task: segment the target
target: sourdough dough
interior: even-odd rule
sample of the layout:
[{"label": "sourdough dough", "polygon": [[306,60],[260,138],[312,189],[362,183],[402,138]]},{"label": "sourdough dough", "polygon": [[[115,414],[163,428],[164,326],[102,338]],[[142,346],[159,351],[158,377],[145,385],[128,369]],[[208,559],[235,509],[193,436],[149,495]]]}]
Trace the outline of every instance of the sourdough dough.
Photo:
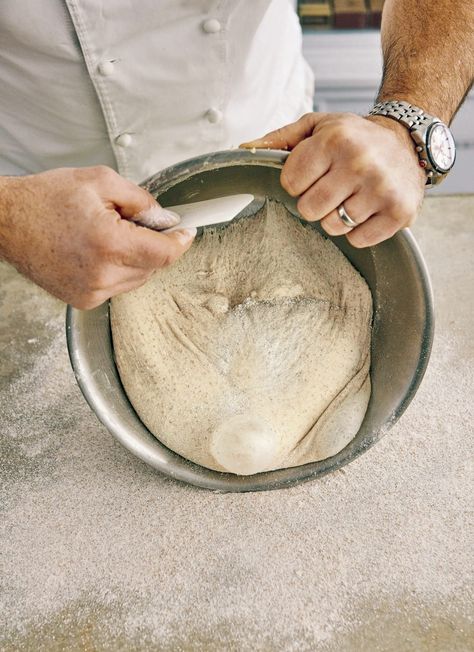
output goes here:
[{"label": "sourdough dough", "polygon": [[116,360],[125,391],[139,416],[153,434],[173,451],[205,467],[244,475],[321,460],[336,454],[354,438],[364,417],[370,395],[369,377],[372,300],[368,285],[335,245],[295,218],[281,204],[269,200],[255,216],[240,220],[221,230],[209,229],[176,264],[155,274],[146,285],[111,300],[111,323]]}]

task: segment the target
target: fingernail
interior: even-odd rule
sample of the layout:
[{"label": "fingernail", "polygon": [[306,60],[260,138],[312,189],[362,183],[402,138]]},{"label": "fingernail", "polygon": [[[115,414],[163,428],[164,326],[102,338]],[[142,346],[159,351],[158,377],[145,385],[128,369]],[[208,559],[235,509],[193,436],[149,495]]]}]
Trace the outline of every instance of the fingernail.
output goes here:
[{"label": "fingernail", "polygon": [[176,231],[180,240],[182,244],[186,244],[196,236],[197,232],[197,228],[195,227],[190,227],[185,229],[181,229],[178,231]]},{"label": "fingernail", "polygon": [[181,220],[180,216],[176,213],[167,209],[165,209],[157,205],[155,205],[147,209],[139,212],[136,216],[137,220],[142,224],[153,229],[162,229],[169,228],[178,224]]},{"label": "fingernail", "polygon": [[166,221],[166,226],[169,227],[177,225],[181,221],[181,217],[173,211],[166,209],[161,209],[161,220],[165,223]]}]

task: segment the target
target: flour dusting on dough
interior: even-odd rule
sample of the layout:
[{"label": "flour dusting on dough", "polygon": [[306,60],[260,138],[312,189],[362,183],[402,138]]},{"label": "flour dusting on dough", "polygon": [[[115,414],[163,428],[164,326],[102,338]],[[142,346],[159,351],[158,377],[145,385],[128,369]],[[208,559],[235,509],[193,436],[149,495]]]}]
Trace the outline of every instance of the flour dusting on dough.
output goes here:
[{"label": "flour dusting on dough", "polygon": [[176,264],[155,274],[145,286],[111,300],[111,320],[115,354],[121,379],[131,403],[149,430],[167,446],[189,460],[212,469],[245,475],[272,469],[295,466],[330,457],[344,448],[357,433],[366,411],[370,395],[369,377],[372,300],[368,285],[337,247],[308,225],[302,224],[278,202],[268,201],[256,215],[236,221],[224,229],[209,229]]}]

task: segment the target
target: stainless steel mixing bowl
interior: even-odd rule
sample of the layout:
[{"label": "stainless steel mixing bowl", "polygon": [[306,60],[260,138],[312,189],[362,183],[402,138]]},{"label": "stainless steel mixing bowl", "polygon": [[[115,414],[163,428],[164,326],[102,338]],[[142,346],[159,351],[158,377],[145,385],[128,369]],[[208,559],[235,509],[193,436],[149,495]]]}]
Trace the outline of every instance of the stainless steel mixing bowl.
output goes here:
[{"label": "stainless steel mixing bowl", "polygon": [[[171,451],[150,433],[137,416],[124,391],[115,365],[110,328],[108,302],[91,311],[80,311],[69,307],[67,314],[67,340],[72,365],[79,385],[87,401],[105,427],[131,452],[166,475],[202,487],[219,491],[250,491],[280,488],[319,477],[343,466],[364,452],[386,433],[410,403],[425,372],[431,348],[433,333],[432,293],[426,267],[413,237],[407,229],[373,248],[360,250],[353,248],[344,237],[331,238],[365,278],[372,291],[374,306],[371,377],[372,393],[366,416],[357,435],[349,445],[336,455],[320,462],[247,476],[239,476],[213,471],[190,462]],[[142,184],[165,206],[207,199],[237,193],[252,193],[256,199],[249,210],[255,212],[267,196],[284,203],[296,215],[296,202],[281,188],[278,175],[288,153],[277,151],[240,151],[231,150],[198,157],[173,166],[155,175]]]}]

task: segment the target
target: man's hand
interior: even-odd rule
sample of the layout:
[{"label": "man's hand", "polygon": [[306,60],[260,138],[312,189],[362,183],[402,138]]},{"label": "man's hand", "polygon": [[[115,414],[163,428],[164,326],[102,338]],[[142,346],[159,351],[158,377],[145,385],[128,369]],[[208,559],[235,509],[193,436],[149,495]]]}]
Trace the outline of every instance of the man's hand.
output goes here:
[{"label": "man's hand", "polygon": [[[389,238],[402,228],[411,224],[417,215],[423,199],[426,177],[419,165],[413,142],[405,127],[388,118],[378,117],[363,118],[353,114],[308,113],[296,122],[268,134],[262,138],[242,145],[246,148],[267,148],[292,150],[281,172],[281,184],[290,195],[299,198],[297,206],[301,216],[310,221],[320,220],[323,227],[329,235],[345,235],[354,247],[371,246]],[[350,230],[341,220],[336,209],[342,204],[352,219],[360,225]]]},{"label": "man's hand", "polygon": [[163,228],[175,225],[179,220],[178,216],[160,207],[148,192],[123,178],[110,168],[101,166],[86,168],[64,168],[24,177],[0,177],[0,257],[7,260],[26,276],[60,299],[82,309],[93,308],[112,296],[132,289],[144,283],[155,270],[171,263],[188,249],[195,235],[195,229],[175,231],[169,234],[161,234],[133,223],[142,217],[145,222]]}]

